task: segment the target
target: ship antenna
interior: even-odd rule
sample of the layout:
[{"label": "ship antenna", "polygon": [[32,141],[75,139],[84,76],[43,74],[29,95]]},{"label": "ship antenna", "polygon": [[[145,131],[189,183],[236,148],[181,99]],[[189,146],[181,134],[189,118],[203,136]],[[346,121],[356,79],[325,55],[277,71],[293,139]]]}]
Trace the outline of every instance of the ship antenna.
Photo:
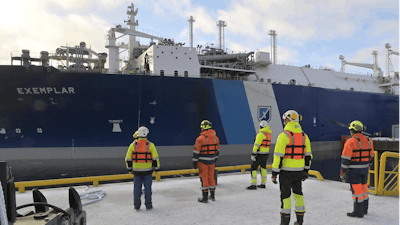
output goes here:
[{"label": "ship antenna", "polygon": [[139,81],[139,104],[138,119],[138,129],[140,126],[140,115],[141,101],[141,77],[143,76],[140,76]]},{"label": "ship antenna", "polygon": [[193,16],[190,16],[189,20],[188,18],[189,25],[190,35],[189,33],[190,37],[190,45],[191,43],[190,47],[193,48],[193,22],[195,22],[195,18],[194,20]]}]

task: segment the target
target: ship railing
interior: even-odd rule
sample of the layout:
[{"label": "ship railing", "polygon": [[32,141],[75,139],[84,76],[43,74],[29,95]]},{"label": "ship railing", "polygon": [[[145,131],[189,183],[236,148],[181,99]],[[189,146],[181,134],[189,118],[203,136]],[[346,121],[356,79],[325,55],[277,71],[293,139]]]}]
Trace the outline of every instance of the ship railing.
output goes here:
[{"label": "ship railing", "polygon": [[[45,180],[29,181],[15,182],[15,187],[18,188],[19,193],[24,193],[27,187],[33,188],[38,187],[55,186],[59,185],[62,186],[74,184],[87,183],[91,183],[95,186],[98,186],[100,182],[132,180],[135,175],[129,174],[120,174],[116,175],[96,176],[87,177],[57,179]],[[174,170],[153,172],[152,176],[156,178],[156,181],[160,181],[162,177],[167,177],[183,175],[192,174],[197,174],[199,173],[198,169],[183,169],[179,170]],[[237,171],[241,171],[241,173],[245,173],[245,171],[251,169],[251,165],[237,165],[235,166],[231,166],[215,167],[220,172]],[[323,181],[324,179],[320,173],[320,172],[313,170],[309,170],[309,175],[317,176],[318,180]],[[267,165],[267,169],[272,169],[272,165]]]},{"label": "ship railing", "polygon": [[[322,70],[327,70],[329,71],[342,72],[338,69],[325,66],[317,66],[309,64],[306,65],[292,62],[280,61],[276,64],[281,65],[286,65],[290,66],[308,68]],[[345,70],[345,73],[347,73],[359,75],[364,75],[371,76],[374,74],[366,72],[365,72]]]},{"label": "ship railing", "polygon": [[[374,92],[373,90],[361,88],[353,89],[350,88],[352,87],[341,87],[333,85],[331,85],[316,83],[300,82],[296,81],[296,83],[292,85],[299,86],[320,87],[322,88],[340,90],[354,91],[363,92]],[[266,78],[261,78],[260,82],[263,83],[282,84],[290,84],[290,82],[284,82],[281,80]],[[380,93],[381,92],[375,91],[376,93]]]}]

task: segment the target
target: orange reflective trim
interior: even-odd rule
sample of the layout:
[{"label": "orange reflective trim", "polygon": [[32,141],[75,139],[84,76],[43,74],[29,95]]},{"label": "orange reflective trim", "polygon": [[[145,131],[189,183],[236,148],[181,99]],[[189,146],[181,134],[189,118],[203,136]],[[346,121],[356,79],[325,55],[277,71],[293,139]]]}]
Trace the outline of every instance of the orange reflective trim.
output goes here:
[{"label": "orange reflective trim", "polygon": [[351,184],[352,188],[354,192],[354,194],[358,195],[363,194],[363,189],[362,184]]},{"label": "orange reflective trim", "polygon": [[147,140],[135,140],[134,143],[134,149],[132,153],[132,160],[133,162],[146,163],[152,162],[152,155],[149,149],[150,147],[150,142]]}]

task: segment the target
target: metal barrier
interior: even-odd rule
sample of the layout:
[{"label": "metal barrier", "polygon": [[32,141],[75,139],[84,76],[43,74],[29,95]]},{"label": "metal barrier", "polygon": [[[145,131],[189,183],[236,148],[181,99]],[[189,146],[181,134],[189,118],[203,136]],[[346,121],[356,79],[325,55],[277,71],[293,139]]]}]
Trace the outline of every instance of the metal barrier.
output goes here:
[{"label": "metal barrier", "polygon": [[368,188],[372,187],[370,185],[370,174],[373,174],[374,176],[374,190],[369,190],[367,191],[376,195],[378,195],[378,151],[374,151],[374,170],[369,169],[368,176],[368,182],[367,180]]},{"label": "metal barrier", "polygon": [[[124,180],[133,179],[133,174],[120,174],[118,175],[95,176],[87,177],[72,178],[56,179],[47,180],[29,181],[15,182],[15,187],[18,188],[19,193],[25,192],[25,187],[33,187],[48,186],[68,184],[87,183],[93,182],[93,186],[98,186],[100,181]],[[198,169],[183,169],[181,170],[175,170],[154,172],[152,176],[156,177],[156,181],[160,181],[162,176],[168,176],[188,174],[194,174],[198,173]],[[241,170],[242,173],[245,173],[246,169],[250,169],[252,165],[240,165],[236,166],[215,167],[219,171],[230,171]],[[324,179],[321,174],[317,171],[309,170],[309,174],[317,177],[319,181],[323,181]],[[267,169],[272,169],[272,165],[267,165]]]},{"label": "metal barrier", "polygon": [[[379,176],[378,193],[380,195],[399,195],[399,164],[392,170],[394,171],[386,171],[386,158],[388,157],[399,158],[399,153],[389,152],[384,152],[381,157],[380,172]],[[389,180],[390,178],[390,180],[385,186],[385,182]],[[389,174],[386,178],[385,177],[386,174]],[[394,175],[393,177],[391,176]]]}]

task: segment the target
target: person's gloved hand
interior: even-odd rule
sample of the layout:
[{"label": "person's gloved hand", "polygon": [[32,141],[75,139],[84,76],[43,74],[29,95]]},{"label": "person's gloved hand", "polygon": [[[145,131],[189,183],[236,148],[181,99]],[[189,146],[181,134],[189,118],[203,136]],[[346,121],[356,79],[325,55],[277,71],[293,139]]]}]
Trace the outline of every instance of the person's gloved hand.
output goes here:
[{"label": "person's gloved hand", "polygon": [[341,181],[346,183],[347,176],[347,172],[342,170],[341,169],[340,177]]},{"label": "person's gloved hand", "polygon": [[193,162],[193,167],[194,169],[198,169],[198,162]]},{"label": "person's gloved hand", "polygon": [[133,173],[132,169],[128,169],[128,173],[130,174],[134,174]]},{"label": "person's gloved hand", "polygon": [[251,158],[252,161],[256,161],[256,154],[252,153]]},{"label": "person's gloved hand", "polygon": [[278,182],[276,180],[277,177],[273,175],[272,175],[271,179],[274,184],[277,184]]},{"label": "person's gloved hand", "polygon": [[304,170],[303,175],[302,181],[306,181],[304,180],[308,179],[309,175],[307,170],[307,172],[305,171]]}]

